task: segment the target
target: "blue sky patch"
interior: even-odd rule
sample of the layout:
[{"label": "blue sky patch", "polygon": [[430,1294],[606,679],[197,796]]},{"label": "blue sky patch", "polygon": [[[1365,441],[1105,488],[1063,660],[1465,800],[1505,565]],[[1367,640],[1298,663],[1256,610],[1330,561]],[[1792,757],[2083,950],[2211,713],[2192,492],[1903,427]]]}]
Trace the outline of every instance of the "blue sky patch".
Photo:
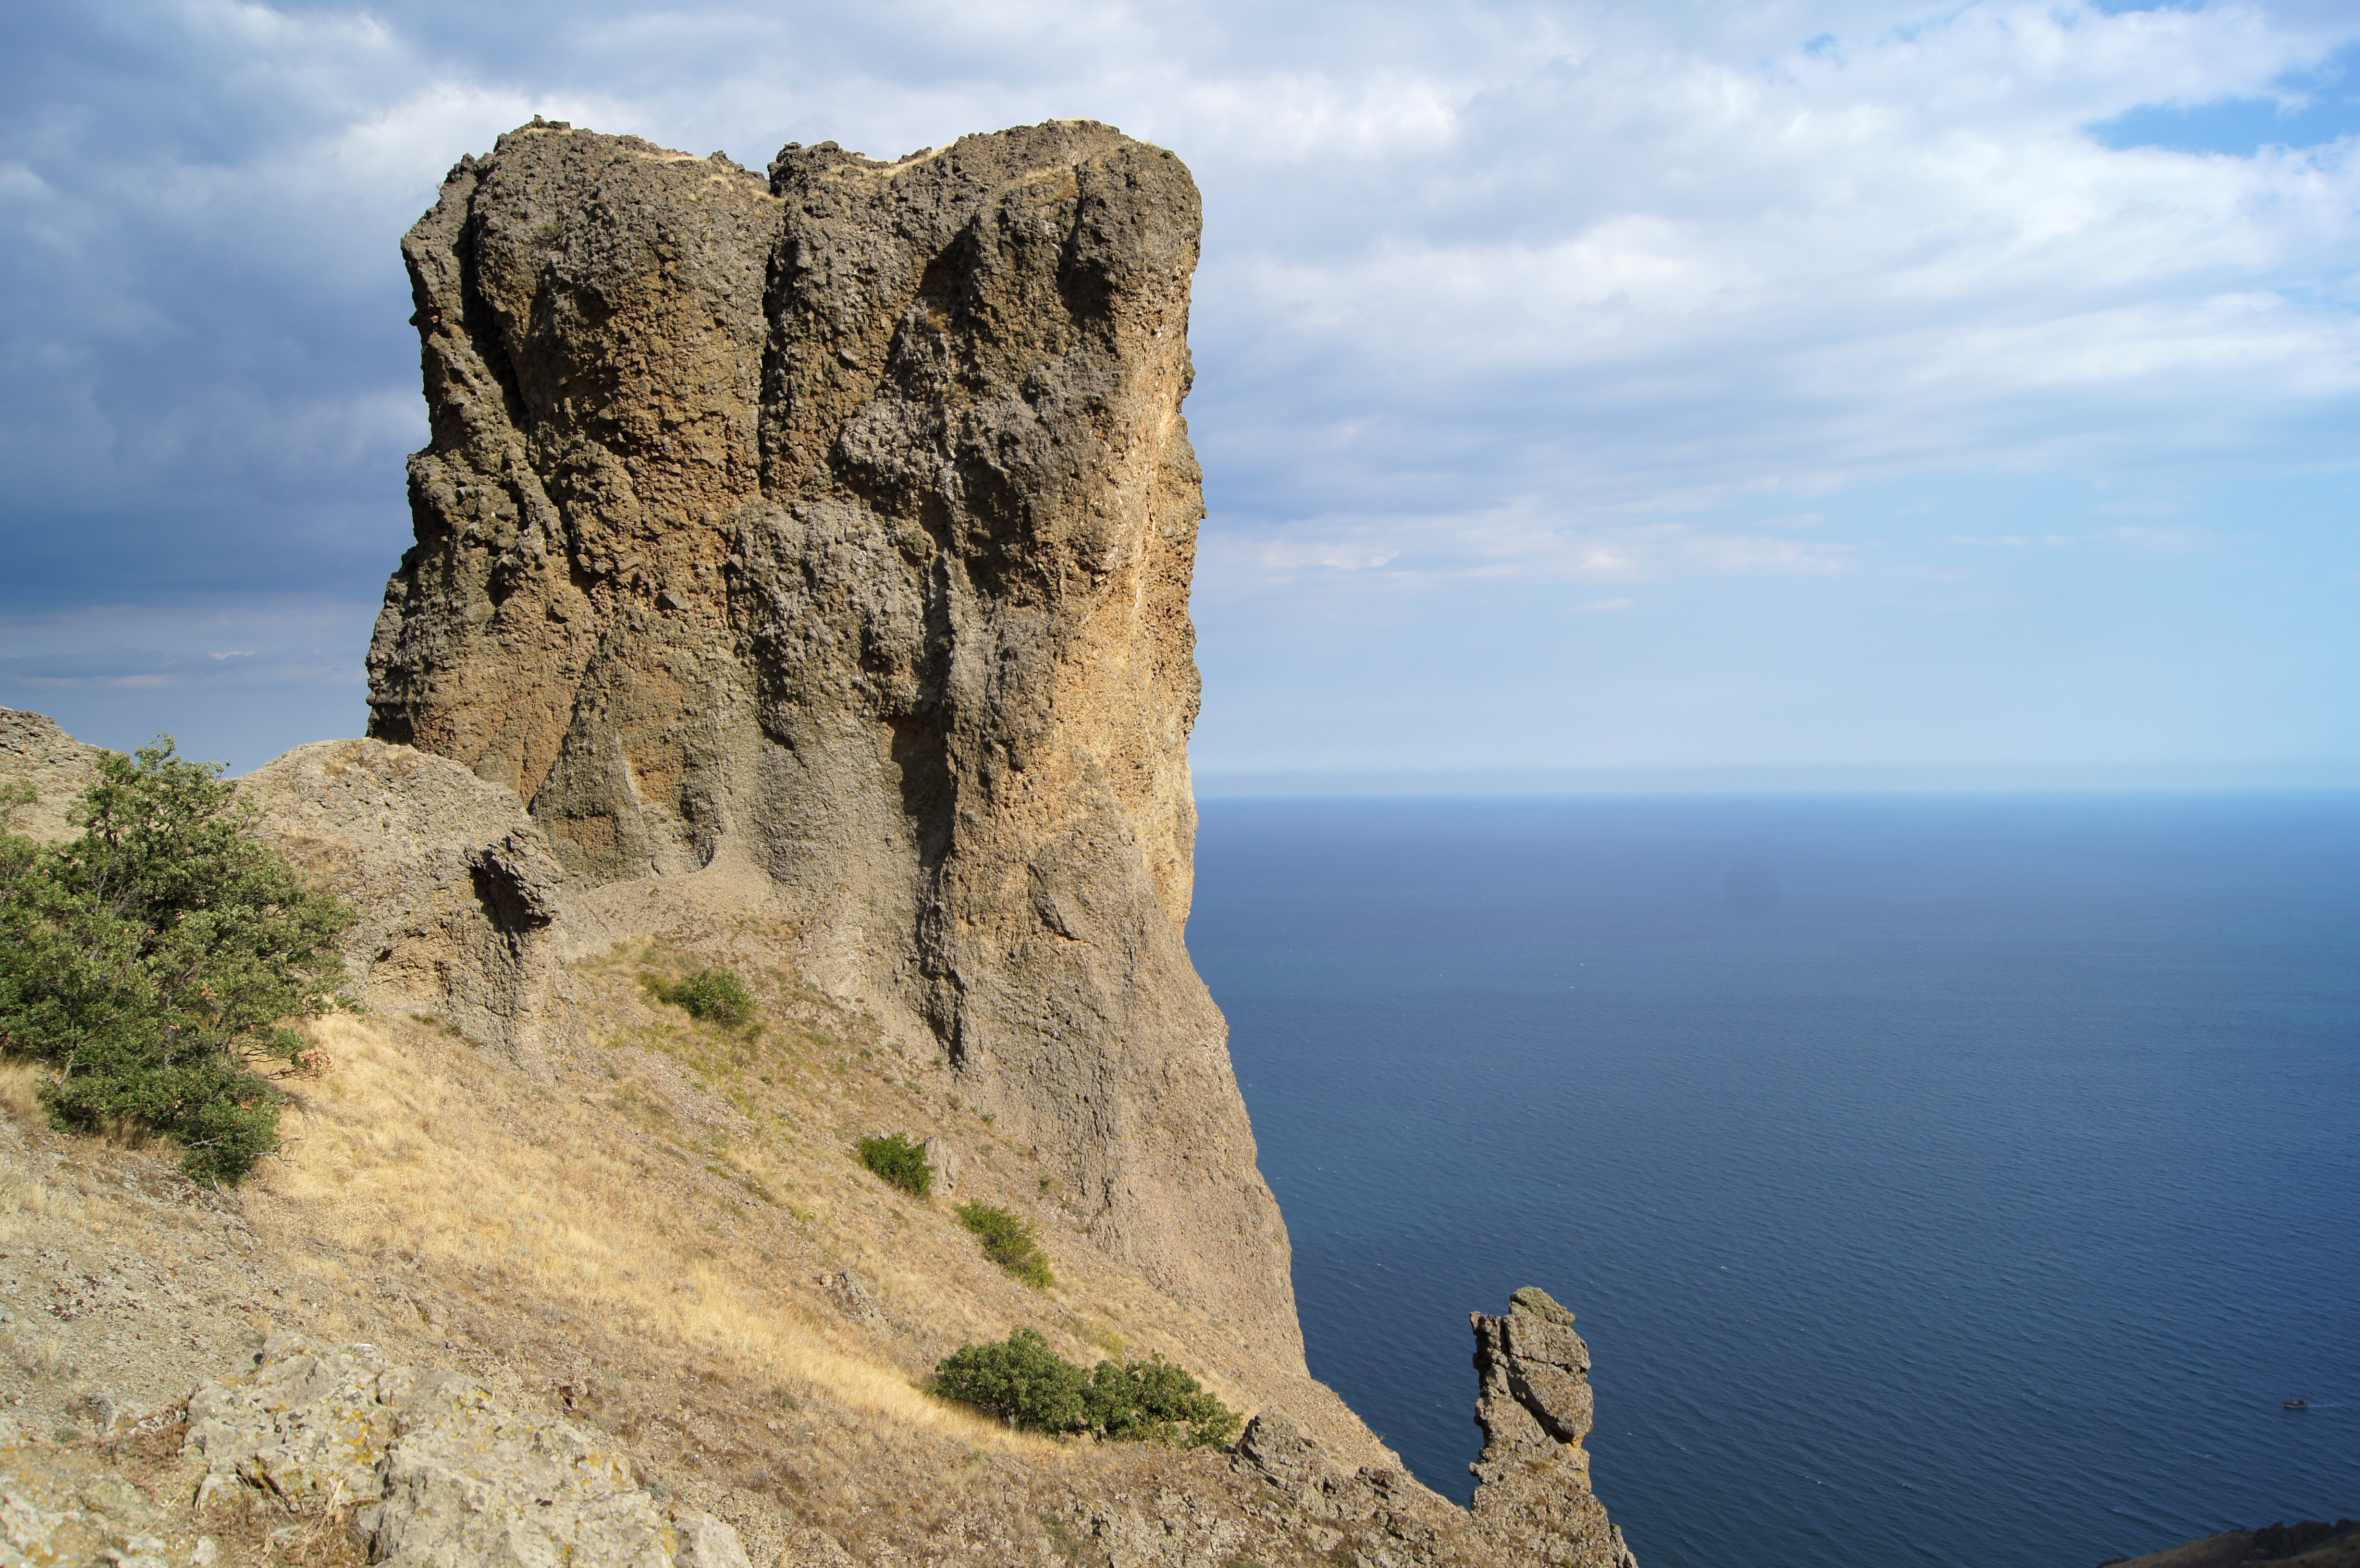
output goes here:
[{"label": "blue sky patch", "polygon": [[2148,147],[2188,153],[2251,157],[2265,146],[2310,148],[2360,132],[2360,49],[2347,47],[2333,56],[2318,71],[2282,80],[2289,98],[2264,96],[2224,99],[2195,105],[2145,104],[2089,127],[2102,144],[2116,151]]}]

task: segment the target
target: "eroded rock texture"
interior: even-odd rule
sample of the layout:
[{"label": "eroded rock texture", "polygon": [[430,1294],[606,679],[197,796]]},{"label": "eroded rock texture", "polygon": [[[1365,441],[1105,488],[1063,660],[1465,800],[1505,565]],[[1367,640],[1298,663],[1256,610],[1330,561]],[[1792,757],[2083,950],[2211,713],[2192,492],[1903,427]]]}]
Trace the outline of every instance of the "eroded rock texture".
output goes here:
[{"label": "eroded rock texture", "polygon": [[1250,1334],[1297,1344],[1283,1226],[1261,1178],[1217,1012],[1184,951],[1195,823],[1185,748],[1198,701],[1186,601],[1202,497],[1180,409],[1191,373],[1185,332],[1200,215],[1193,181],[1173,156],[1093,124],[1061,123],[978,136],[888,165],[825,147],[785,150],[764,180],[728,162],[558,126],[524,127],[452,171],[439,201],[407,237],[433,439],[410,463],[417,543],[392,581],[369,658],[374,736],[440,753],[519,793],[570,875],[587,883],[759,865],[800,911],[803,968],[948,1054],[976,1095],[1096,1206],[1098,1242]]},{"label": "eroded rock texture", "polygon": [[191,1394],[187,1447],[206,1461],[197,1501],[234,1497],[242,1485],[292,1508],[359,1506],[352,1517],[353,1532],[368,1543],[371,1563],[410,1568],[462,1563],[504,1568],[562,1563],[576,1568],[748,1568],[748,1559],[733,1526],[692,1509],[665,1510],[640,1484],[630,1460],[606,1435],[563,1421],[526,1416],[497,1399],[484,1385],[455,1372],[420,1374],[369,1345],[323,1342],[282,1334],[267,1342],[253,1371],[225,1382],[207,1382]]},{"label": "eroded rock texture", "polygon": [[366,1004],[434,1010],[472,1039],[497,1043],[512,1055],[533,1052],[559,1014],[558,976],[543,936],[559,917],[559,900],[570,879],[511,790],[486,782],[449,758],[366,739],[318,742],[290,751],[239,779],[240,793],[259,810],[259,831],[318,887],[348,901],[358,916],[342,940],[348,995]]},{"label": "eroded rock texture", "polygon": [[1472,1468],[1479,1481],[1473,1507],[1476,1521],[1491,1540],[1525,1563],[1598,1568],[1636,1568],[1635,1562],[1590,1486],[1589,1456],[1582,1443],[1592,1425],[1593,1401],[1587,1377],[1591,1361],[1572,1313],[1535,1286],[1516,1290],[1506,1315],[1470,1314],[1477,1344],[1475,1364],[1480,1385],[1477,1418],[1486,1435],[1486,1448]]}]

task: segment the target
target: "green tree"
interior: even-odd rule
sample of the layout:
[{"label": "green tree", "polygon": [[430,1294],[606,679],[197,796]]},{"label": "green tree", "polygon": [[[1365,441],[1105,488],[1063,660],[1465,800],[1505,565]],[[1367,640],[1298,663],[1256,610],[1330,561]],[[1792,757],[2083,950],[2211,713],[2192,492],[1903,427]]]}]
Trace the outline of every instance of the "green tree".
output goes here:
[{"label": "green tree", "polygon": [[938,1364],[934,1391],[941,1397],[970,1404],[1018,1427],[1058,1433],[1085,1432],[1097,1423],[1088,1377],[1079,1367],[1059,1356],[1036,1330],[1019,1327],[1005,1342],[966,1345]]},{"label": "green tree", "polygon": [[42,1094],[54,1124],[65,1130],[94,1131],[113,1121],[138,1125],[176,1143],[190,1175],[211,1181],[236,1181],[276,1146],[281,1094],[256,1068],[298,1058],[303,1043],[281,1020],[320,1012],[342,969],[334,941],[355,917],[338,899],[309,892],[279,855],[250,835],[257,811],[220,778],[221,766],[180,759],[169,736],[130,757],[105,754],[75,813],[82,836],[49,849],[0,832],[0,1048],[46,1062],[58,1074]]}]

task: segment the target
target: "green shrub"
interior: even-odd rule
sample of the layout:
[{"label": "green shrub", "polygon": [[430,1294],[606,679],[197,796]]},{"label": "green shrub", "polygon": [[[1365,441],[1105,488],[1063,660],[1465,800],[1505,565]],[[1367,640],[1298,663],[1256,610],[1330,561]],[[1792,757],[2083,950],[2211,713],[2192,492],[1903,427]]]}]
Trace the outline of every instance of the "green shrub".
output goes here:
[{"label": "green shrub", "polygon": [[978,1202],[961,1205],[956,1211],[962,1224],[978,1237],[985,1256],[1011,1275],[1035,1289],[1047,1289],[1055,1282],[1031,1225],[1009,1212]]},{"label": "green shrub", "polygon": [[338,899],[308,892],[278,852],[248,836],[258,811],[219,778],[221,768],[180,759],[169,736],[130,757],[104,754],[75,814],[83,834],[50,848],[0,831],[0,1048],[49,1063],[59,1073],[41,1098],[60,1130],[97,1131],[113,1122],[137,1125],[178,1145],[186,1171],[204,1181],[236,1181],[276,1146],[280,1094],[255,1066],[298,1060],[304,1044],[280,1019],[321,1013],[342,964],[333,942],[355,917]]},{"label": "green shrub", "polygon": [[1242,1424],[1242,1417],[1223,1405],[1182,1367],[1157,1357],[1120,1363],[1102,1359],[1092,1373],[1092,1398],[1098,1422],[1109,1437],[1120,1440],[1160,1442],[1175,1447],[1227,1447],[1237,1439]]},{"label": "green shrub", "polygon": [[1056,1433],[1098,1431],[1119,1441],[1155,1441],[1177,1447],[1224,1447],[1234,1442],[1243,1422],[1178,1366],[1157,1358],[1122,1363],[1101,1361],[1090,1374],[1055,1354],[1037,1331],[1019,1327],[1005,1343],[966,1345],[940,1363],[931,1392],[971,1405],[1018,1427]]},{"label": "green shrub", "polygon": [[1058,1433],[1085,1432],[1097,1424],[1090,1381],[1082,1369],[1054,1353],[1038,1331],[1018,1327],[1005,1343],[966,1345],[938,1364],[933,1391],[941,1397],[967,1403],[1021,1428]]},{"label": "green shrub", "polygon": [[736,1027],[753,1021],[757,1006],[739,977],[733,970],[705,968],[672,985],[658,984],[652,988],[658,999],[681,1007],[696,1018]]},{"label": "green shrub", "polygon": [[919,1145],[912,1142],[902,1132],[862,1138],[858,1150],[861,1162],[880,1178],[921,1198],[928,1196],[934,1172]]}]

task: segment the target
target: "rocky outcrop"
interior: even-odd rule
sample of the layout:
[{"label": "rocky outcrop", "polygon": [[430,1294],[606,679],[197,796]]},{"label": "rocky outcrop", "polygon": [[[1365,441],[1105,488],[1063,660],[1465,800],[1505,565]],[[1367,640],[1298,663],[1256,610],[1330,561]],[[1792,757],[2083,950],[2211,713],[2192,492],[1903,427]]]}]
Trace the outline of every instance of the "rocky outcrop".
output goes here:
[{"label": "rocky outcrop", "polygon": [[318,887],[344,898],[359,914],[343,940],[349,993],[360,1002],[432,1010],[470,1037],[515,1052],[538,1046],[564,1025],[559,969],[548,938],[571,880],[512,790],[486,781],[447,758],[369,739],[319,742],[288,753],[239,779],[241,794],[261,811],[257,829]]},{"label": "rocky outcrop", "polygon": [[1591,1489],[1584,1440],[1593,1424],[1589,1349],[1574,1327],[1575,1316],[1535,1286],[1515,1291],[1506,1315],[1470,1314],[1476,1340],[1475,1367],[1480,1384],[1477,1418],[1486,1435],[1486,1448],[1471,1468],[1479,1481],[1472,1511],[1484,1534],[1525,1563],[1599,1568],[1635,1568],[1635,1561]]},{"label": "rocky outcrop", "polygon": [[2258,1568],[2264,1564],[2287,1564],[2290,1568],[2349,1568],[2360,1560],[2360,1524],[2347,1518],[2333,1521],[2307,1520],[2289,1525],[2281,1521],[2256,1530],[2230,1531],[2137,1558],[2113,1558],[2097,1568]]},{"label": "rocky outcrop", "polygon": [[196,1492],[200,1506],[234,1494],[241,1484],[293,1506],[337,1507],[382,1496],[377,1462],[395,1436],[397,1413],[414,1391],[416,1377],[408,1368],[393,1367],[370,1345],[314,1345],[284,1334],[267,1344],[253,1372],[231,1381],[206,1383],[189,1398],[186,1447],[204,1459],[207,1470]]},{"label": "rocky outcrop", "polygon": [[190,1399],[188,1446],[207,1463],[199,1506],[247,1486],[292,1508],[353,1508],[353,1530],[368,1543],[371,1562],[410,1568],[459,1563],[491,1565],[566,1563],[584,1568],[748,1568],[748,1559],[733,1526],[699,1510],[667,1511],[609,1439],[561,1420],[531,1419],[500,1404],[481,1383],[457,1374],[420,1375],[365,1344],[328,1344],[281,1334],[266,1345],[252,1374],[201,1388]]},{"label": "rocky outcrop", "polygon": [[46,844],[71,839],[79,832],[69,820],[69,811],[97,776],[95,763],[104,749],[74,739],[51,719],[39,713],[0,707],[0,782],[22,782],[33,790],[32,801],[6,808],[4,822],[7,829]]},{"label": "rocky outcrop", "polygon": [[373,735],[447,757],[520,796],[567,873],[584,883],[759,867],[802,933],[799,968],[954,1063],[967,1094],[1034,1146],[1066,1191],[1085,1195],[1097,1244],[1248,1336],[1300,1358],[1283,1225],[1259,1174],[1219,1018],[1184,950],[1195,829],[1185,745],[1198,704],[1187,596],[1202,497],[1180,408],[1192,375],[1185,338],[1199,201],[1178,160],[1097,124],[1055,122],[880,163],[826,145],[784,150],[767,176],[641,142],[536,123],[460,164],[408,240],[432,436],[410,467],[417,542],[392,580],[369,657]]}]

